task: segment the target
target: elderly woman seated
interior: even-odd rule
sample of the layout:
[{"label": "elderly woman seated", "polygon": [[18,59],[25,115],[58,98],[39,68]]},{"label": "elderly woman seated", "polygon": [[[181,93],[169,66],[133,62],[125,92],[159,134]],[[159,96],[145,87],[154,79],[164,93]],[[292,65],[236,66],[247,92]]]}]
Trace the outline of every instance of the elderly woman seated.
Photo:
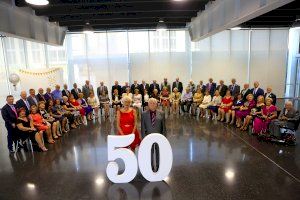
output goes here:
[{"label": "elderly woman seated", "polygon": [[229,123],[230,117],[230,110],[233,104],[233,97],[231,95],[231,91],[229,90],[227,90],[225,95],[222,99],[222,102],[218,110],[218,121],[222,121],[223,122],[226,117],[226,123]]},{"label": "elderly woman seated", "polygon": [[253,134],[257,134],[256,135],[263,133],[267,133],[266,132],[271,121],[277,118],[277,107],[272,104],[274,99],[267,97],[265,101],[265,105],[261,110],[261,115],[259,115],[254,118],[253,127]]},{"label": "elderly woman seated", "polygon": [[[64,96],[62,97],[63,101],[61,104],[61,105],[63,109],[64,110],[68,112],[66,113],[71,114],[68,116],[73,116],[71,117],[75,120],[70,121],[71,125],[71,128],[77,128],[81,123],[82,125],[81,120],[82,120],[81,117],[80,112],[75,109],[68,100],[68,97]],[[75,121],[74,122],[74,123],[71,122]]]},{"label": "elderly woman seated", "polygon": [[201,88],[198,88],[193,96],[192,111],[192,115],[196,116],[194,115],[196,115],[196,110],[202,102],[203,100],[203,95],[201,91]]},{"label": "elderly woman seated", "polygon": [[[77,101],[79,105],[83,108],[85,112],[85,116],[83,117],[86,117],[89,121],[93,119],[93,109],[87,102],[84,98],[84,97],[83,93],[79,93],[78,96],[78,97]],[[91,94],[94,91],[90,91]]]},{"label": "elderly woman seated", "polygon": [[[103,90],[101,94],[99,96],[100,108],[104,108],[105,118],[107,118],[109,117],[109,113],[110,101],[108,94]],[[95,97],[90,96],[90,98],[88,100],[89,103],[95,110],[96,113],[96,110],[98,103]],[[115,91],[118,92],[118,90]],[[117,98],[119,97],[117,96],[116,96]]]},{"label": "elderly woman seated", "polygon": [[241,128],[242,122],[243,119],[249,115],[253,107],[254,108],[256,104],[256,103],[254,99],[254,98],[253,94],[248,94],[246,98],[246,101],[242,104],[244,105],[240,106],[239,110],[236,111],[236,124],[237,128]]},{"label": "elderly woman seated", "polygon": [[222,102],[222,96],[221,96],[219,91],[217,90],[216,89],[215,94],[212,100],[210,105],[207,108],[209,111],[210,118],[215,119],[217,119],[216,114],[217,116],[218,110]]},{"label": "elderly woman seated", "polygon": [[212,99],[210,94],[208,90],[206,90],[205,93],[205,95],[201,104],[199,105],[200,109],[200,117],[205,117],[206,114],[205,113],[207,108],[210,104]]},{"label": "elderly woman seated", "polygon": [[269,128],[270,134],[274,135],[275,137],[280,138],[281,136],[280,128],[282,127],[286,127],[289,129],[295,129],[297,125],[299,122],[300,114],[299,116],[299,111],[297,110],[293,107],[293,103],[291,101],[287,101],[281,115],[280,115],[278,119],[271,121]]},{"label": "elderly woman seated", "polygon": [[164,111],[167,110],[168,114],[170,110],[169,111],[170,105],[170,92],[169,92],[167,87],[163,87],[161,92],[160,99],[161,104]]},{"label": "elderly woman seated", "polygon": [[181,96],[181,94],[176,87],[173,89],[173,93],[171,94],[171,98],[172,108],[173,114],[179,113],[179,108]]},{"label": "elderly woman seated", "polygon": [[[189,113],[191,105],[193,101],[193,94],[191,90],[191,88],[187,87],[186,89],[186,93],[185,91],[184,95],[182,95],[181,100],[181,109],[183,112],[187,112]],[[188,107],[187,108],[187,110],[185,110],[184,106]]]},{"label": "elderly woman seated", "polygon": [[[99,104],[96,97],[95,96],[93,91],[91,90],[90,94],[87,100],[88,105],[91,107],[94,113],[95,118],[98,118],[99,108]],[[108,94],[106,94],[105,89],[104,91],[103,89],[102,96],[104,92],[104,95],[107,95],[108,98]],[[109,105],[109,97],[108,99],[108,107]],[[98,96],[101,97],[101,96],[102,95]]]},{"label": "elderly woman seated", "polygon": [[241,92],[239,95],[238,93],[236,100],[234,101],[232,106],[230,110],[229,111],[229,116],[231,117],[231,121],[230,124],[233,125],[235,121],[236,110],[237,112],[243,104],[243,98]]}]

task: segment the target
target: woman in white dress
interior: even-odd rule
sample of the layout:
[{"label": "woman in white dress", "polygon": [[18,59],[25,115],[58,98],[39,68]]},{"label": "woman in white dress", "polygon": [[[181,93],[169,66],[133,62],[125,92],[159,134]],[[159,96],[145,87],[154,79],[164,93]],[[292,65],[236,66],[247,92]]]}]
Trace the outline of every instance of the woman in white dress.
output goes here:
[{"label": "woman in white dress", "polygon": [[210,118],[217,119],[216,114],[217,116],[218,109],[222,102],[222,96],[221,96],[219,91],[217,90],[216,89],[214,97],[212,99],[211,104],[206,108],[209,109],[209,114]]},{"label": "woman in white dress", "polygon": [[95,118],[98,118],[99,106],[98,100],[97,99],[94,94],[94,92],[91,92],[90,95],[87,100],[88,105],[92,107],[93,109]]},{"label": "woman in white dress", "polygon": [[140,110],[140,109],[142,106],[142,96],[143,95],[139,94],[139,89],[135,89],[134,91],[133,100],[133,106],[136,110],[137,114],[137,116],[139,116]]},{"label": "woman in white dress", "polygon": [[210,104],[212,99],[211,100],[211,96],[208,90],[206,90],[205,93],[205,95],[202,102],[199,107],[200,107],[200,117],[205,117],[205,112],[207,108]]}]

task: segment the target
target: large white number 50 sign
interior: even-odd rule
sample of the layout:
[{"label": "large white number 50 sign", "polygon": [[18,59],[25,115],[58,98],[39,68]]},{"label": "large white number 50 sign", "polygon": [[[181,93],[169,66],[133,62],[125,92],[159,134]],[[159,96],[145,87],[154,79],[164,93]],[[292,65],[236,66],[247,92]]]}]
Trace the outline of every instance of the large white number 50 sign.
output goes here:
[{"label": "large white number 50 sign", "polygon": [[[171,146],[167,138],[162,135],[157,133],[153,133],[146,136],[142,141],[139,148],[138,157],[138,163],[136,157],[134,153],[130,150],[126,148],[128,146],[134,141],[135,135],[133,134],[121,136],[108,136],[108,163],[106,171],[108,177],[112,182],[117,183],[127,183],[133,180],[137,173],[139,167],[140,171],[144,178],[151,182],[161,181],[165,179],[171,171],[173,159],[173,155]],[[152,172],[151,157],[151,147],[156,143],[159,147],[159,159],[160,157],[158,172]],[[125,165],[125,169],[123,173],[119,175],[118,173],[119,169],[118,164],[114,161],[117,159],[122,159]]]}]

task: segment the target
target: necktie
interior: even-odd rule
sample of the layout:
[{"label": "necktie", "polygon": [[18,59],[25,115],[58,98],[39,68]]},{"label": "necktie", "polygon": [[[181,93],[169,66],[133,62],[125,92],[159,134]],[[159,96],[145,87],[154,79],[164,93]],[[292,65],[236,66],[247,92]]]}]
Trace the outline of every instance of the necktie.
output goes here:
[{"label": "necktie", "polygon": [[16,118],[18,118],[18,117],[15,107],[12,105],[10,106],[13,111],[15,114]]},{"label": "necktie", "polygon": [[235,85],[232,86],[232,91],[234,91]]},{"label": "necktie", "polygon": [[30,110],[30,106],[27,100],[24,100],[26,106],[28,110]]},{"label": "necktie", "polygon": [[36,105],[38,105],[37,99],[34,97],[32,97]]},{"label": "necktie", "polygon": [[151,122],[152,126],[154,126],[156,118],[155,120],[155,112],[152,112],[151,115]]}]

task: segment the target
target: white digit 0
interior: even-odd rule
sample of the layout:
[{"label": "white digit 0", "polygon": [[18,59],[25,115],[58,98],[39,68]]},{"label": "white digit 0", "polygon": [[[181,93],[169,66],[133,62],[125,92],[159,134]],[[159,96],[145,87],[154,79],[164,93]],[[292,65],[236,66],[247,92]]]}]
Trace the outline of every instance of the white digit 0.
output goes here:
[{"label": "white digit 0", "polygon": [[[170,143],[169,142],[166,137],[161,134],[157,133],[154,133],[147,135],[142,141],[139,148],[138,158],[139,168],[141,173],[144,177],[146,179],[151,182],[155,182],[164,180],[169,174],[171,170],[172,166],[173,159],[173,155]],[[153,172],[151,162],[151,151],[152,145],[156,142],[159,147],[159,158],[160,158],[158,171],[157,172]]]}]

